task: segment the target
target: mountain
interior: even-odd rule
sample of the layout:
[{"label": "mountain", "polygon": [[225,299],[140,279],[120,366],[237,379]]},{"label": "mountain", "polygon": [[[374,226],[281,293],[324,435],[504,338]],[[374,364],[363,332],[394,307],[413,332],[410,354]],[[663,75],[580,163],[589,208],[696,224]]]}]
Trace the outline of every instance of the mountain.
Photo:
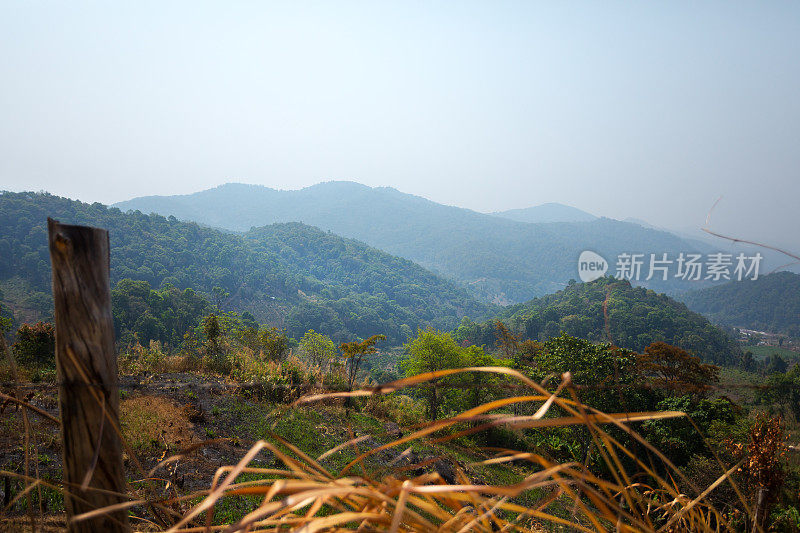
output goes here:
[{"label": "mountain", "polygon": [[[611,341],[618,346],[641,352],[651,343],[661,341],[678,346],[715,364],[732,364],[742,355],[739,346],[724,331],[710,323],[706,318],[666,295],[641,287],[633,287],[628,281],[604,277],[588,283],[571,283],[564,290],[508,308],[497,317],[522,339],[545,340],[562,332],[595,342]],[[464,318],[456,333],[457,339],[471,343],[492,345],[495,341],[494,321],[479,323]]]},{"label": "mountain", "polygon": [[492,215],[521,222],[532,223],[565,222],[584,222],[596,220],[597,217],[574,207],[557,203],[545,203],[540,205],[527,208],[515,209],[504,211],[491,213]]},{"label": "mountain", "polygon": [[679,297],[689,308],[710,318],[713,322],[724,325],[800,337],[800,275],[790,272],[777,272],[762,276],[755,280],[734,281],[721,285],[684,294]]},{"label": "mountain", "polygon": [[46,223],[48,215],[65,223],[84,224],[107,228],[110,235],[112,284],[127,278],[146,281],[153,287],[192,288],[209,295],[216,286],[229,293],[223,307],[251,313],[260,321],[286,328],[296,336],[312,328],[341,340],[384,332],[394,344],[402,342],[419,327],[431,326],[443,329],[455,327],[463,316],[489,316],[493,308],[472,298],[465,290],[410,261],[300,223],[275,224],[236,234],[160,216],[128,213],[96,203],[91,205],[43,193],[5,193],[0,194],[0,289],[15,315],[29,319],[52,309]]},{"label": "mountain", "polygon": [[[571,278],[577,278],[577,260],[582,251],[591,250],[602,255],[614,269],[616,255],[623,253],[653,253],[708,252],[712,249],[699,243],[691,243],[667,232],[605,218],[581,222],[526,223],[440,204],[390,188],[373,188],[351,182],[327,182],[299,190],[277,190],[255,185],[229,184],[189,195],[139,198],[117,204],[120,209],[162,214],[234,231],[247,231],[250,227],[279,222],[299,221],[352,238],[413,261],[465,286],[485,300],[503,304],[523,301],[563,288]],[[664,291],[686,290],[687,283],[670,278],[665,282],[655,279],[645,285]]]}]

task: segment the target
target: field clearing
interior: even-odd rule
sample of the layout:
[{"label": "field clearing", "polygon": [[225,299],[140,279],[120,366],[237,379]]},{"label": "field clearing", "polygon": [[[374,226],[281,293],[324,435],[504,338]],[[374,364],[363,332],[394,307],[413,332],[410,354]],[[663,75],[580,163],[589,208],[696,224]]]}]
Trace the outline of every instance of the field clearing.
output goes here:
[{"label": "field clearing", "polygon": [[787,360],[796,360],[800,358],[800,352],[793,351],[782,347],[776,346],[754,345],[742,345],[742,351],[751,351],[756,359],[764,359],[773,354],[777,354]]}]

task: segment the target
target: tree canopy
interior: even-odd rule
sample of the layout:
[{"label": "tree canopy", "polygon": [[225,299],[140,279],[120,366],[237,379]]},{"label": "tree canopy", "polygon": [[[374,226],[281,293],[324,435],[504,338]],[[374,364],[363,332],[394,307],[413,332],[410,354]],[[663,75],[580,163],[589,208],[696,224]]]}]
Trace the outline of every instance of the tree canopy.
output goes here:
[{"label": "tree canopy", "polygon": [[[544,341],[561,333],[595,342],[609,342],[619,347],[640,352],[652,343],[660,341],[677,346],[702,359],[717,364],[734,364],[741,356],[741,349],[724,331],[713,325],[705,318],[668,296],[640,287],[633,287],[628,281],[605,277],[589,283],[573,283],[561,291],[506,309],[499,317],[515,335],[522,339]],[[478,323],[465,318],[454,333],[459,342],[494,345],[496,321]]]},{"label": "tree canopy", "polygon": [[[367,246],[300,223],[279,224],[250,230],[247,234],[233,234],[161,216],[121,211],[98,203],[88,204],[44,193],[5,193],[0,194],[0,287],[10,308],[27,322],[49,317],[52,308],[46,222],[48,216],[70,223],[97,226],[110,230],[112,285],[127,279],[116,301],[130,308],[117,311],[119,332],[140,328],[148,338],[171,338],[172,323],[189,317],[167,316],[168,304],[159,303],[157,299],[181,300],[186,312],[193,315],[199,303],[197,293],[225,310],[251,313],[257,321],[285,329],[295,337],[312,328],[340,342],[382,331],[395,345],[403,342],[419,327],[454,328],[463,316],[487,316],[493,308],[470,297],[466,291],[415,264]],[[130,311],[147,311],[146,316],[134,318]],[[154,293],[133,282],[146,282]]]}]

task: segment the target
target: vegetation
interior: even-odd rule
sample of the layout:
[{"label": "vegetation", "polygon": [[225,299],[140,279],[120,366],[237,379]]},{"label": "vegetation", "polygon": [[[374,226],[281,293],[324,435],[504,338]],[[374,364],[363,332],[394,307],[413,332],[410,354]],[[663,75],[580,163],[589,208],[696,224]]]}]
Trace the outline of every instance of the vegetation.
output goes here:
[{"label": "vegetation", "polygon": [[[473,367],[511,367],[511,361],[485,353],[484,348],[472,345],[465,347],[458,345],[450,333],[429,329],[418,331],[418,336],[404,345],[406,355],[400,364],[408,378],[421,374],[437,373],[450,369]],[[482,372],[471,372],[437,376],[427,382],[422,392],[426,405],[426,418],[434,421],[442,415],[450,416],[463,410],[476,407],[484,402],[501,397],[501,393],[493,388],[497,383],[496,377]]]},{"label": "vegetation", "polygon": [[352,390],[361,367],[362,362],[366,356],[377,352],[376,344],[380,341],[385,339],[385,335],[379,333],[361,341],[354,341],[340,345],[340,349],[344,357],[347,369],[347,379],[348,391]]},{"label": "vegetation", "polygon": [[[120,209],[159,213],[235,231],[247,231],[254,226],[299,220],[342,236],[358,239],[380,249],[416,262],[464,285],[485,300],[502,303],[522,302],[561,289],[574,274],[578,255],[584,250],[594,250],[611,262],[618,254],[657,250],[675,255],[679,252],[711,252],[703,244],[685,240],[666,232],[605,218],[581,222],[527,223],[439,204],[389,188],[372,188],[352,182],[327,182],[297,191],[281,191],[253,185],[231,184],[185,196],[139,198],[117,204]],[[661,291],[686,289],[685,281],[643,281],[646,285]]]},{"label": "vegetation", "polygon": [[16,341],[12,347],[12,351],[17,363],[22,365],[55,367],[55,329],[52,323],[39,322],[32,325],[24,324],[20,326],[16,333]]},{"label": "vegetation", "polygon": [[[745,409],[713,394],[720,373],[679,348],[657,341],[638,353],[605,343],[597,344],[564,334],[540,342],[519,339],[501,324],[495,324],[496,348],[490,354],[481,346],[459,344],[451,333],[427,328],[406,343],[402,368],[408,377],[372,390],[349,393],[361,364],[338,365],[331,338],[310,330],[296,344],[278,330],[254,324],[251,316],[211,310],[182,341],[179,355],[168,355],[156,339],[123,350],[122,371],[180,372],[180,379],[198,384],[171,387],[157,383],[152,391],[142,382],[121,401],[121,426],[131,452],[147,460],[148,468],[177,452],[178,463],[164,463],[145,486],[133,488],[136,497],[160,502],[164,493],[179,495],[178,488],[200,491],[223,456],[237,460],[252,445],[240,464],[245,473],[222,482],[233,467],[224,469],[220,489],[206,493],[213,504],[212,524],[242,524],[252,519],[266,526],[294,493],[311,497],[312,489],[331,496],[316,512],[292,515],[297,522],[332,520],[353,527],[368,517],[379,531],[399,519],[402,531],[426,524],[469,526],[472,530],[513,523],[518,529],[535,530],[543,525],[605,529],[620,519],[634,529],[652,531],[673,523],[678,530],[740,530],[755,519],[793,526],[792,492],[799,475],[784,459],[785,437],[772,418],[752,420]],[[377,357],[375,336],[339,346],[346,359]],[[413,490],[400,503],[403,485],[436,496],[439,512],[421,513]],[[181,449],[195,449],[201,441],[231,436],[230,442],[204,459]],[[215,396],[200,385],[214,384],[221,369],[242,388]],[[199,496],[173,508],[178,513],[173,524],[197,515]],[[313,409],[287,405],[303,395],[321,390],[337,392],[317,397]],[[768,405],[785,405],[790,417],[794,396],[783,397],[777,385],[775,398],[758,399]],[[357,501],[334,492],[346,481],[360,487]],[[389,503],[375,513],[366,506],[373,496]],[[719,478],[723,484],[692,504],[693,499]],[[289,469],[256,458],[260,449]],[[637,510],[624,506],[606,494],[623,495]],[[270,506],[260,507],[261,499],[271,487]],[[606,420],[593,409],[617,414]],[[736,463],[749,465],[740,471],[729,470]],[[341,396],[347,398],[347,412],[341,410]],[[135,508],[138,517],[149,511]]]},{"label": "vegetation", "polygon": [[[111,226],[113,278],[112,303],[121,375],[120,430],[127,444],[125,459],[132,500],[130,512],[156,530],[200,530],[205,524],[232,531],[270,530],[307,525],[309,530],[352,528],[375,531],[543,530],[722,531],[796,530],[800,469],[786,456],[800,426],[800,366],[774,352],[761,361],[751,352],[744,352],[716,326],[666,296],[607,277],[587,284],[571,283],[558,293],[509,308],[492,322],[457,321],[469,309],[489,310],[455,287],[408,262],[301,224],[283,224],[234,235],[168,219],[71,202],[51,196],[7,193],[0,198],[18,218],[41,209],[60,209],[74,220]],[[2,527],[17,528],[20,515],[63,516],[62,466],[53,370],[54,327],[48,321],[26,323],[26,308],[21,304],[0,326],[16,333],[11,349],[20,365],[0,364],[5,382],[0,430],[0,473],[4,478]],[[26,237],[10,217],[0,236],[25,253],[1,257],[5,297],[18,302],[22,291],[46,290],[34,257],[46,257],[35,228]]]},{"label": "vegetation", "polygon": [[299,350],[309,359],[310,363],[319,368],[322,369],[335,365],[336,349],[335,345],[332,340],[328,337],[309,329],[300,340],[298,346]]},{"label": "vegetation", "polygon": [[[688,310],[686,306],[666,296],[641,287],[632,287],[628,281],[605,277],[589,283],[571,283],[564,289],[553,294],[508,308],[499,316],[514,334],[524,339],[543,341],[562,333],[596,342],[610,341],[619,347],[640,352],[654,342],[662,341],[679,347],[707,361],[717,364],[734,364],[741,356],[741,349],[726,333],[708,322],[703,316]],[[495,322],[477,323],[465,318],[454,334],[459,342],[494,345]]]},{"label": "vegetation", "polygon": [[800,365],[795,364],[788,372],[785,367],[778,369],[767,378],[764,388],[758,389],[756,398],[758,402],[767,407],[768,410],[779,413],[785,417],[792,417],[795,423],[800,427]]},{"label": "vegetation", "polygon": [[169,284],[160,290],[153,290],[147,281],[140,281],[129,279],[123,279],[118,282],[111,294],[115,331],[115,336],[120,344],[126,345],[135,340],[148,345],[152,339],[175,346],[181,343],[185,333],[199,324],[200,320],[210,312],[211,306],[206,298],[189,288],[182,291]]},{"label": "vegetation", "polygon": [[800,337],[800,274],[785,271],[762,275],[758,279],[732,282],[684,294],[680,296],[690,309],[703,314],[716,323],[724,325]]},{"label": "vegetation", "polygon": [[37,320],[51,314],[50,269],[45,224],[48,216],[70,223],[87,224],[109,229],[111,244],[111,278],[114,285],[125,279],[148,283],[153,294],[128,282],[118,289],[117,301],[128,307],[115,313],[120,333],[144,331],[144,337],[175,343],[174,334],[203,311],[198,295],[229,310],[249,311],[258,321],[285,329],[295,337],[312,328],[340,342],[382,331],[392,343],[401,344],[419,327],[455,328],[462,316],[486,316],[491,308],[472,299],[465,291],[408,261],[398,258],[361,244],[299,223],[276,225],[255,229],[244,235],[236,235],[160,216],[124,212],[98,204],[87,204],[43,193],[4,193],[0,194],[0,287],[25,286],[16,292],[27,295],[25,302],[6,301],[17,306],[36,306]]}]

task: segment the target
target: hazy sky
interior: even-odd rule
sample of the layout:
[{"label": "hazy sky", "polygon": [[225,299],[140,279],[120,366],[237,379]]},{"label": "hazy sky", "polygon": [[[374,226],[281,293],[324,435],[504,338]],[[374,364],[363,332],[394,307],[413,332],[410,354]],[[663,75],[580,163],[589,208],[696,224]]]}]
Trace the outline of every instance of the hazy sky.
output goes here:
[{"label": "hazy sky", "polygon": [[713,219],[715,227],[752,238],[800,244],[797,208],[800,198],[800,2],[480,2],[143,2],[48,2],[3,0],[0,4],[0,189],[48,191],[87,201],[113,202],[140,195],[188,193],[232,180],[296,189],[328,179],[349,179],[372,185],[387,185],[441,202],[488,212],[556,201],[615,218],[636,217],[671,227],[700,226],[716,197],[725,196]]}]

